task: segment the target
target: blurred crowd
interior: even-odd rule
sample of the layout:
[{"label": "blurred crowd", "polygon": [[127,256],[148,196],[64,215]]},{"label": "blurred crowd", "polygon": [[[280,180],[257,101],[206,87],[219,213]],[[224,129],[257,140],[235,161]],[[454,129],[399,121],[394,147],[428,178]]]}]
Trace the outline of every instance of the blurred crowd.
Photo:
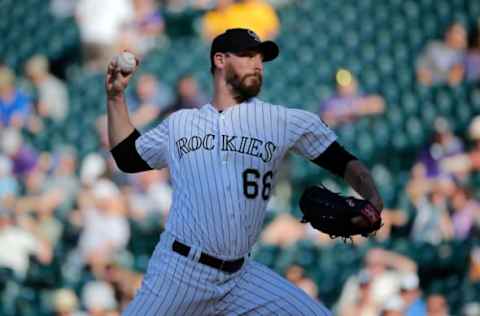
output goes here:
[{"label": "blurred crowd", "polygon": [[[119,314],[141,283],[143,271],[168,215],[172,190],[167,169],[126,176],[118,170],[109,153],[104,115],[95,122],[102,147],[84,157],[79,156],[74,144],[59,144],[49,151],[40,151],[25,139],[25,134],[39,135],[51,122],[62,124],[69,115],[69,93],[66,83],[51,73],[48,57],[35,54],[24,64],[21,72],[15,72],[6,65],[0,65],[0,288],[4,294],[0,306],[13,313],[25,308],[6,298],[19,297],[26,289],[45,290],[49,294],[43,299],[55,315],[115,316]],[[372,239],[380,243],[395,238],[434,245],[450,241],[466,241],[480,238],[480,204],[478,192],[472,181],[480,168],[480,116],[472,118],[466,134],[458,135],[448,118],[437,117],[430,141],[420,148],[398,205],[384,211],[384,228]],[[275,8],[288,1],[234,0],[103,0],[51,0],[51,9],[56,15],[74,16],[80,29],[85,69],[101,71],[114,53],[127,48],[141,56],[166,40],[167,28],[165,15],[190,10],[201,12],[197,33],[207,42],[227,28],[237,26],[252,28],[264,39],[274,39],[282,29]],[[376,246],[365,253],[362,264],[346,281],[334,309],[338,315],[450,315],[446,296],[440,293],[425,293],[422,289],[422,277],[417,263],[406,255]],[[445,32],[444,37],[426,44],[416,63],[418,83],[426,87],[445,84],[453,86],[480,80],[480,31],[467,32],[465,24],[453,23]],[[180,74],[174,86],[170,86],[155,74],[143,72],[128,91],[127,100],[132,120],[138,128],[145,129],[175,110],[198,107],[208,101],[206,92],[202,90],[191,73]],[[389,106],[380,94],[363,92],[359,81],[351,70],[341,68],[333,76],[336,88],[331,97],[321,102],[317,113],[333,128],[346,124],[352,124],[366,116],[381,116]],[[261,244],[272,245],[285,249],[303,240],[313,241],[318,248],[327,248],[338,242],[300,223],[280,201],[285,195],[281,191],[269,206],[272,218],[262,233]],[[290,264],[284,275],[312,296],[319,298],[319,284],[300,265]],[[480,259],[478,248],[473,248],[468,268],[471,283],[480,282]],[[462,309],[465,316],[480,315],[480,302],[468,302]],[[353,238],[355,246],[369,243],[365,238]],[[279,184],[279,190],[292,191],[287,181]]]},{"label": "blurred crowd", "polygon": [[[96,126],[102,149],[80,158],[74,144],[54,144],[51,151],[41,151],[26,139],[25,134],[41,135],[49,123],[63,123],[69,113],[68,92],[65,83],[50,73],[47,57],[36,55],[27,61],[20,79],[5,64],[0,67],[0,266],[5,275],[1,282],[14,297],[25,287],[50,290],[48,305],[60,315],[116,315],[132,297],[141,282],[141,276],[168,214],[172,191],[167,170],[144,173],[127,176],[118,170],[109,153],[104,116],[98,117]],[[132,119],[140,129],[176,110],[197,107],[207,101],[194,78],[188,73],[180,76],[174,90],[151,74],[144,73],[140,76],[134,86],[128,91],[127,98]],[[139,245],[131,241],[135,226],[151,238]],[[60,270],[49,282],[36,284],[36,278],[48,277],[47,271]],[[24,312],[21,308],[10,303],[5,305],[8,311]],[[68,284],[70,288],[54,289],[60,284]],[[148,256],[141,262],[135,262],[140,255]]]},{"label": "blurred crowd", "polygon": [[[426,44],[416,62],[416,76],[419,84],[424,86],[443,85],[455,86],[465,82],[478,82],[480,78],[480,23],[468,33],[465,25],[459,22],[455,22],[450,25],[444,34],[443,39],[436,39]],[[349,69],[339,69],[335,75],[336,92],[333,96],[320,104],[319,112],[325,122],[332,126],[336,126],[345,123],[350,123],[362,117],[384,113],[385,102],[380,95],[363,93],[355,76]]]},{"label": "blurred crowd", "polygon": [[463,80],[476,81],[480,80],[480,33],[477,27],[471,34],[467,34],[465,26],[461,23],[454,23],[449,26],[444,35],[443,39],[433,40],[427,44],[417,61],[417,77],[421,84],[429,86],[432,85],[444,84],[457,85]]},{"label": "blurred crowd", "polygon": [[[148,53],[152,48],[164,45],[169,33],[166,17],[186,16],[181,20],[179,28],[189,28],[191,35],[199,35],[207,41],[229,28],[236,27],[245,27],[253,30],[263,39],[272,39],[279,33],[279,20],[273,5],[281,5],[290,1],[240,0],[168,0],[161,1],[151,0],[107,0],[99,2],[94,0],[51,0],[51,10],[54,15],[63,17],[68,16],[74,16],[79,27],[86,67],[92,70],[104,69],[115,52],[129,50],[141,57]],[[193,10],[192,18],[188,18]]]},{"label": "blurred crowd", "polygon": [[[470,124],[461,136],[456,133],[449,118],[438,116],[434,122],[433,130],[428,142],[419,148],[416,161],[411,167],[409,179],[395,208],[388,208],[383,211],[384,226],[374,238],[379,242],[397,238],[404,238],[416,243],[438,246],[449,241],[466,242],[480,238],[480,196],[475,179],[480,167],[480,116],[472,117]],[[401,254],[378,248],[366,252],[364,266],[357,274],[346,281],[340,297],[335,306],[337,315],[450,315],[446,298],[440,293],[422,294],[417,267],[413,260]],[[417,77],[420,85],[459,85],[463,82],[480,82],[480,56],[478,50],[480,35],[480,26],[467,35],[466,27],[460,23],[452,23],[445,32],[444,39],[428,43],[417,60]],[[336,90],[330,98],[322,101],[319,107],[320,117],[334,129],[345,124],[353,124],[364,117],[383,114],[387,106],[381,95],[362,93],[355,75],[347,69],[339,69],[334,76]],[[305,239],[313,240],[319,247],[326,247],[336,242],[299,223],[297,219],[286,213],[276,217],[262,232],[262,243],[287,248]],[[312,280],[304,275],[301,267],[293,266],[291,280],[315,298],[318,290]],[[463,307],[463,315],[480,315],[480,302],[470,302]],[[473,247],[469,267],[465,266],[465,271],[476,271],[478,265],[477,248]],[[469,282],[476,283],[479,279],[476,272],[470,272]],[[362,238],[354,238],[354,244],[360,245],[366,241]]]}]

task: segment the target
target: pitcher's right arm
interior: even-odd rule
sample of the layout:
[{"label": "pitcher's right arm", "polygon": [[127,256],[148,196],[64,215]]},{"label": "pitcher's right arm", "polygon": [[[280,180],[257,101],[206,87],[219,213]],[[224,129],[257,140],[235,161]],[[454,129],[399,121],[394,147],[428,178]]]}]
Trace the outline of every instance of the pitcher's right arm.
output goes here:
[{"label": "pitcher's right arm", "polygon": [[105,84],[107,100],[108,139],[109,138],[110,149],[112,149],[131,134],[135,129],[130,119],[127,106],[125,102],[125,97],[124,92],[130,79],[133,75],[133,72],[125,76],[120,70],[115,59],[114,57],[108,66]]},{"label": "pitcher's right arm", "polygon": [[124,93],[129,81],[133,75],[134,71],[128,74],[122,73],[117,64],[115,57],[108,66],[105,84],[107,99],[107,113],[108,135],[110,150],[115,161],[120,170],[128,173],[132,173],[150,170],[152,169],[141,157],[138,152],[135,145],[135,140],[141,136],[132,123],[130,119]]}]

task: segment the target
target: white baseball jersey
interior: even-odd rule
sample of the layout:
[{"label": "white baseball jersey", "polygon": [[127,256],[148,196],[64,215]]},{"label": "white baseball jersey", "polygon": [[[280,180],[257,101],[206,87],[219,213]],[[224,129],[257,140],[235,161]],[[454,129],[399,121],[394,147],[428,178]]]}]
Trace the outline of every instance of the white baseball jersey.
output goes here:
[{"label": "white baseball jersey", "polygon": [[[152,315],[315,315],[327,316],[331,313],[320,303],[267,267],[255,262],[247,255],[259,235],[266,206],[276,179],[276,173],[285,154],[291,150],[309,159],[317,158],[337,137],[314,113],[269,104],[256,99],[247,102],[231,107],[220,113],[210,103],[199,109],[182,110],[173,114],[159,125],[136,140],[136,148],[143,159],[153,168],[169,167],[173,184],[174,194],[166,228],[151,258],[140,289],[124,312],[123,316]],[[237,272],[229,273],[198,262],[202,252],[226,260],[245,258],[243,265]],[[187,257],[171,250],[175,239],[191,247]]]},{"label": "white baseball jersey", "polygon": [[209,103],[199,109],[182,110],[174,113],[155,128],[144,134],[136,140],[136,148],[143,159],[153,168],[169,167],[174,191],[173,202],[165,229],[172,234],[180,241],[222,259],[235,259],[247,255],[260,233],[267,203],[276,179],[276,173],[285,154],[290,150],[311,160],[319,156],[336,138],[335,133],[323,123],[318,116],[310,112],[270,104],[254,98],[247,102],[230,107],[221,113]]}]

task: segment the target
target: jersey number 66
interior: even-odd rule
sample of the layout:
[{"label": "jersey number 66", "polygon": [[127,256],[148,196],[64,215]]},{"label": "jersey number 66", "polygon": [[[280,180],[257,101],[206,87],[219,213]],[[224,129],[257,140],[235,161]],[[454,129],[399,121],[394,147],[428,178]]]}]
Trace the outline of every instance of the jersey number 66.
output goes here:
[{"label": "jersey number 66", "polygon": [[[242,173],[244,194],[248,199],[254,199],[258,196],[259,190],[259,185],[257,182],[261,175],[259,171],[255,169],[248,168]],[[262,179],[262,183],[261,196],[263,200],[268,200],[271,192],[271,180],[273,176],[272,171],[268,171],[263,175]]]}]

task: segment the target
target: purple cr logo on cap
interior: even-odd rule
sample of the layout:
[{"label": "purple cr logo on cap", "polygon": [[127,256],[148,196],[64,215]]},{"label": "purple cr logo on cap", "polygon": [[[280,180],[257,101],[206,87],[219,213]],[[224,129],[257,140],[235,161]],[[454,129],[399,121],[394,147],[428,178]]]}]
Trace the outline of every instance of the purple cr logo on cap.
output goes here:
[{"label": "purple cr logo on cap", "polygon": [[255,41],[260,42],[261,42],[261,41],[258,35],[254,32],[250,30],[247,30],[248,33]]}]

